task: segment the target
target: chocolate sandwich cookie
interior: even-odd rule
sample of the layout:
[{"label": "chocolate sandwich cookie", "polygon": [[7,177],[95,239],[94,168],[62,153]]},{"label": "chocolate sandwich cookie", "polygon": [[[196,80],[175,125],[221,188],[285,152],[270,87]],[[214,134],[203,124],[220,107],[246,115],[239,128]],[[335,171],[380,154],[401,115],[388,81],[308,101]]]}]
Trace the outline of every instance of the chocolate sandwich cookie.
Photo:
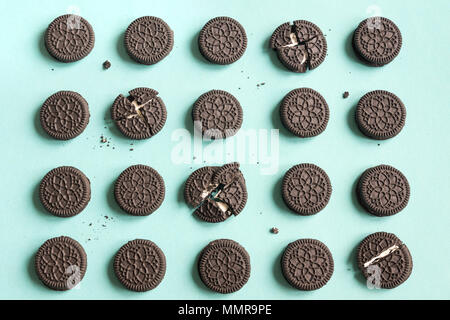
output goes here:
[{"label": "chocolate sandwich cookie", "polygon": [[195,129],[202,133],[203,137],[211,139],[223,139],[235,135],[241,127],[243,119],[243,111],[239,102],[234,96],[227,92],[222,90],[212,90],[201,95],[195,103],[192,112],[192,116]]},{"label": "chocolate sandwich cookie", "polygon": [[370,213],[380,217],[393,215],[398,213],[406,207],[408,203],[410,195],[410,187],[407,179],[400,171],[391,166],[385,165],[380,165],[368,169],[361,175],[357,187],[357,193],[360,204]]},{"label": "chocolate sandwich cookie", "polygon": [[164,278],[166,270],[166,259],[162,250],[154,243],[152,241],[140,239],[135,239],[137,240],[130,241],[119,249],[114,259],[113,265],[114,271],[119,281],[128,289],[133,291],[142,292],[151,290],[157,287]]},{"label": "chocolate sandwich cookie", "polygon": [[395,59],[401,50],[402,42],[402,36],[398,27],[389,19],[382,17],[371,17],[361,22],[354,33],[352,44],[357,56],[369,65],[379,67],[389,63]]},{"label": "chocolate sandwich cookie", "polygon": [[301,88],[293,90],[286,95],[283,100],[280,107],[280,117],[283,124],[290,132],[299,137],[303,138],[317,136],[325,130],[327,126],[329,118],[329,108],[327,103],[321,94],[314,90],[309,88]]},{"label": "chocolate sandwich cookie", "polygon": [[219,167],[205,167],[198,169],[191,174],[187,180],[185,185],[184,196],[187,204],[195,208],[195,215],[205,221],[215,223],[224,221],[233,215],[235,216],[242,212],[246,204],[248,197],[245,180],[238,163],[232,163]]},{"label": "chocolate sandwich cookie", "polygon": [[165,186],[164,181],[157,171],[150,167],[145,165],[133,165],[122,172],[116,181],[114,189],[115,198],[119,206],[126,212],[132,215],[139,216],[144,216],[149,215],[158,209],[161,205],[165,197]]},{"label": "chocolate sandwich cookie", "polygon": [[95,37],[93,29],[89,22],[79,16],[71,14],[67,14],[56,18],[48,27],[45,33],[45,45],[49,53],[56,59],[62,62],[72,62],[80,60],[87,56],[94,47]]},{"label": "chocolate sandwich cookie", "polygon": [[225,294],[234,292],[240,290],[247,282],[250,276],[251,267],[250,262],[250,257],[246,250],[238,243],[232,240],[225,239],[221,239],[210,242],[201,252],[198,264],[198,268],[201,280],[207,287],[214,291]]},{"label": "chocolate sandwich cookie", "polygon": [[152,65],[164,59],[172,50],[174,42],[174,34],[166,22],[159,18],[150,16],[144,16],[133,21],[128,27],[124,37],[125,47],[130,57],[141,64]]},{"label": "chocolate sandwich cookie", "polygon": [[223,65],[230,64],[241,58],[245,51],[247,46],[247,38],[246,33],[242,25],[237,21],[228,17],[216,17],[207,22],[200,32],[198,40],[198,43],[201,54],[210,62]]},{"label": "chocolate sandwich cookie", "polygon": [[38,250],[35,257],[35,270],[40,280],[49,288],[62,291],[72,289],[80,283],[86,273],[87,265],[87,255],[83,248],[78,242],[71,238],[64,236],[60,236],[46,241]]},{"label": "chocolate sandwich cookie", "polygon": [[361,98],[356,109],[356,121],[359,128],[362,133],[371,138],[379,140],[383,140],[391,138],[395,136],[401,131],[404,126],[406,117],[406,110],[404,105],[398,97],[392,93],[382,90],[377,90],[368,93]]},{"label": "chocolate sandwich cookie", "polygon": [[156,90],[148,88],[137,88],[130,91],[128,97],[120,95],[116,98],[111,108],[111,115],[112,119],[116,124],[119,130],[128,138],[138,140],[147,139],[157,134],[164,127],[167,117],[167,113],[165,105],[163,101],[158,95]]},{"label": "chocolate sandwich cookie", "polygon": [[52,170],[45,175],[40,184],[39,191],[39,197],[42,204],[48,212],[56,216],[63,217],[69,217],[74,216],[83,211],[90,201],[91,195],[90,181],[81,171],[73,167],[67,166],[62,166]]},{"label": "chocolate sandwich cookie", "polygon": [[368,282],[368,285],[378,288],[391,289],[397,287],[408,279],[412,272],[413,264],[412,257],[406,245],[398,238],[394,234],[385,232],[377,232],[366,237],[360,244],[357,251],[357,259],[359,268]]},{"label": "chocolate sandwich cookie", "polygon": [[313,164],[300,164],[294,166],[286,172],[282,182],[282,197],[286,205],[294,212],[301,215],[314,215],[323,209],[328,203],[331,196],[332,190],[331,182],[326,172],[319,167]]},{"label": "chocolate sandwich cookie", "polygon": [[86,100],[78,93],[71,91],[59,91],[46,99],[40,110],[40,119],[41,125],[45,132],[52,137],[59,140],[69,140],[81,134],[88,124],[90,116],[88,104]]},{"label": "chocolate sandwich cookie", "polygon": [[331,279],[334,269],[334,263],[332,255],[327,246],[318,240],[312,239],[300,239],[289,244],[286,248],[281,259],[282,272],[286,280],[294,287],[300,290],[304,290],[308,291],[318,289],[324,286]]},{"label": "chocolate sandwich cookie", "polygon": [[300,73],[305,73],[308,69],[312,70],[319,66],[325,59],[327,52],[327,42],[320,28],[316,25],[308,21],[302,20],[293,21],[293,24],[285,23],[279,26],[272,35],[270,41],[270,45],[271,49],[276,50],[279,59],[289,70]]}]

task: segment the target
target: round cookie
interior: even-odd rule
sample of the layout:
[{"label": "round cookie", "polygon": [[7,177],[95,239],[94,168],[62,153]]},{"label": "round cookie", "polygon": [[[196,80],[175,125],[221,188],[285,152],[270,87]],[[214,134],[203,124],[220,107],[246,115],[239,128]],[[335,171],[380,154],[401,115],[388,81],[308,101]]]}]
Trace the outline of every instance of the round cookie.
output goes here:
[{"label": "round cookie", "polygon": [[114,259],[113,265],[114,271],[119,281],[128,289],[133,291],[142,292],[151,290],[157,287],[164,278],[166,270],[166,259],[164,254],[160,248],[154,243],[152,241],[140,239],[135,239],[137,240],[130,241],[119,249]]},{"label": "round cookie", "polygon": [[207,22],[200,32],[198,40],[199,49],[202,55],[210,62],[223,65],[230,64],[241,58],[245,51],[247,46],[247,38],[245,30],[239,22],[229,17],[216,17]]},{"label": "round cookie", "polygon": [[360,244],[357,250],[357,257],[358,265],[364,276],[371,284],[378,288],[391,289],[397,287],[408,279],[412,272],[413,264],[411,255],[406,245],[401,242],[394,234],[385,232],[377,232],[366,237]]},{"label": "round cookie", "polygon": [[125,47],[130,57],[141,64],[152,65],[164,59],[172,50],[174,42],[174,34],[166,22],[159,18],[150,16],[144,16],[133,21],[128,27],[125,33],[124,39]]},{"label": "round cookie", "polygon": [[222,90],[212,90],[201,95],[195,103],[193,108],[192,115],[194,126],[204,137],[212,139],[223,139],[235,135],[237,131],[241,128],[243,119],[243,111],[239,102],[234,96],[227,92]]},{"label": "round cookie", "polygon": [[314,215],[323,209],[328,203],[331,196],[332,190],[331,182],[326,172],[319,167],[313,164],[300,164],[294,166],[286,172],[282,182],[282,196],[284,201],[289,208],[296,213],[302,215]]},{"label": "round cookie", "polygon": [[354,33],[353,40],[353,46],[356,53],[363,61],[372,66],[382,66],[389,63],[395,59],[401,50],[402,42],[402,36],[398,27],[389,19],[382,17],[371,17],[361,22]]},{"label": "round cookie", "polygon": [[165,195],[165,186],[164,181],[157,171],[150,167],[145,165],[132,165],[121,173],[115,183],[114,192],[115,198],[119,206],[126,212],[132,215],[139,216],[144,216],[149,215],[158,209],[163,202]]},{"label": "round cookie", "polygon": [[334,263],[332,255],[327,246],[318,240],[312,239],[300,239],[289,244],[286,248],[281,259],[282,272],[286,280],[294,287],[300,290],[305,290],[309,291],[318,289],[322,287],[331,279],[334,269]]},{"label": "round cookie", "polygon": [[325,59],[327,52],[327,42],[320,28],[313,23],[305,20],[296,20],[293,24],[285,23],[279,26],[274,32],[270,40],[270,47],[277,51],[278,58],[288,69],[295,72],[304,73],[308,69],[312,70],[318,67]]},{"label": "round cookie", "polygon": [[240,290],[247,282],[250,276],[251,267],[249,254],[240,244],[232,240],[225,239],[221,239],[210,242],[202,251],[199,258],[198,267],[200,278],[207,287],[212,290],[223,294],[230,293]]},{"label": "round cookie", "polygon": [[167,117],[167,111],[163,100],[158,96],[158,92],[154,89],[141,87],[131,90],[128,97],[120,95],[116,98],[111,108],[111,117],[119,130],[127,137],[131,139],[138,140],[147,139],[152,137],[161,131],[165,124]]},{"label": "round cookie", "polygon": [[317,136],[325,130],[327,126],[329,118],[329,108],[327,103],[321,94],[314,90],[309,88],[300,88],[290,91],[284,98],[280,107],[280,116],[283,124],[290,132],[299,137],[303,138]]},{"label": "round cookie", "polygon": [[90,181],[81,171],[73,167],[67,166],[62,166],[52,170],[45,175],[40,184],[39,191],[39,197],[42,204],[48,212],[56,216],[63,217],[69,217],[74,216],[83,211],[90,201],[91,195]]},{"label": "round cookie", "polygon": [[68,140],[74,138],[82,133],[88,124],[90,115],[87,101],[78,93],[71,91],[59,91],[46,99],[40,110],[40,123],[45,132],[52,137],[59,140]]},{"label": "round cookie", "polygon": [[383,140],[391,138],[395,136],[401,131],[404,126],[406,117],[406,110],[404,105],[398,97],[392,93],[382,90],[376,90],[365,94],[360,100],[356,109],[356,122],[361,132],[368,137],[379,140]]},{"label": "round cookie", "polygon": [[73,288],[80,283],[86,273],[87,265],[87,256],[82,246],[75,240],[65,236],[60,236],[46,241],[38,250],[35,257],[35,270],[40,280],[48,287],[55,290],[68,290]]},{"label": "round cookie", "polygon": [[385,165],[380,165],[368,169],[362,174],[358,182],[357,191],[359,202],[369,213],[380,217],[393,215],[398,213],[406,207],[408,203],[410,194],[410,187],[407,179],[400,171],[391,166]]},{"label": "round cookie", "polygon": [[45,33],[45,45],[49,53],[56,59],[62,62],[72,62],[80,60],[87,56],[93,49],[95,41],[95,35],[92,26],[83,18],[79,16],[71,14],[67,14],[56,18],[48,27]]}]

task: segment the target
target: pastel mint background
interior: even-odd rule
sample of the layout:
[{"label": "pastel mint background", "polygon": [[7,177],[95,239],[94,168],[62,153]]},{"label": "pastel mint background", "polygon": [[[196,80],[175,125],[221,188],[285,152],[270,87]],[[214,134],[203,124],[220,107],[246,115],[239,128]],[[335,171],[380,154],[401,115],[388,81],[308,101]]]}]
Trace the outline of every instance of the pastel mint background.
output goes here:
[{"label": "pastel mint background", "polygon": [[[449,33],[450,2],[446,0],[420,1],[332,1],[269,0],[185,1],[0,1],[2,47],[0,51],[2,104],[0,151],[0,298],[9,299],[373,299],[449,299],[450,295],[449,251],[450,203],[449,76]],[[172,164],[171,151],[176,144],[170,137],[177,128],[187,128],[191,106],[200,95],[211,89],[224,89],[234,94],[244,107],[244,129],[280,129],[279,170],[275,175],[261,175],[259,164],[242,164],[249,192],[248,204],[241,215],[219,224],[207,224],[196,219],[183,201],[182,188],[188,175],[203,164]],[[376,231],[393,232],[406,243],[413,256],[414,268],[409,280],[394,290],[368,290],[355,265],[355,248],[364,237]],[[278,24],[304,18],[316,23],[328,37],[328,57],[319,68],[305,74],[287,72],[268,48],[268,39]],[[250,280],[244,288],[234,294],[222,295],[211,292],[200,282],[196,269],[197,255],[208,242],[219,238],[231,238],[242,244],[250,252],[252,268]],[[163,131],[150,140],[133,142],[123,137],[108,120],[109,109],[116,96],[138,86],[147,86],[158,90],[168,109],[168,119]],[[39,282],[33,268],[33,254],[46,239],[60,235],[72,236],[83,245],[88,255],[88,269],[79,289],[63,292],[50,291]],[[406,209],[396,216],[381,219],[366,214],[356,202],[353,192],[357,178],[367,168],[381,163],[393,165],[406,175],[411,185],[411,199]],[[283,280],[279,266],[280,256],[286,244],[300,238],[316,238],[328,245],[334,257],[335,269],[332,279],[324,288],[313,292],[301,292],[293,289]],[[136,293],[125,290],[114,277],[111,264],[114,255],[121,245],[135,238],[151,239],[162,248],[167,258],[167,273],[161,285],[151,292]],[[75,165],[91,179],[92,199],[83,213],[68,220],[54,217],[44,211],[37,198],[37,187],[42,177],[51,169],[63,165]],[[314,162],[327,172],[332,182],[333,192],[329,205],[314,217],[301,217],[289,212],[280,198],[280,179],[291,166],[304,162]],[[112,184],[123,169],[138,163],[150,165],[159,171],[166,183],[166,198],[159,210],[149,217],[133,217],[120,212],[112,196]],[[407,108],[406,126],[396,138],[380,142],[370,140],[359,133],[353,120],[354,107],[363,94],[374,89],[386,89],[400,96]],[[326,132],[315,138],[300,141],[281,128],[277,108],[284,95],[292,89],[305,86],[318,90],[329,103],[331,116]],[[382,68],[367,67],[356,59],[351,48],[351,35],[358,23],[375,12],[394,20],[402,32],[404,43],[400,54],[394,62]],[[43,32],[53,19],[67,12],[69,6],[76,6],[95,29],[96,46],[88,57],[76,63],[62,64],[50,57],[43,46]],[[59,90],[75,90],[89,101],[91,116],[89,125],[81,136],[66,142],[52,140],[43,133],[38,120],[39,108],[47,97]],[[123,32],[134,19],[144,15],[162,17],[175,32],[175,46],[167,58],[153,66],[140,65],[130,60],[123,48]],[[211,18],[223,15],[233,17],[242,23],[248,34],[248,48],[240,60],[228,67],[208,64],[199,54],[196,41],[199,30]],[[99,142],[102,133],[112,141],[109,148]],[[101,64],[107,59],[112,62],[112,68],[104,72]],[[277,236],[268,231],[273,225],[281,230]],[[349,99],[341,98],[344,91],[350,91]]]}]

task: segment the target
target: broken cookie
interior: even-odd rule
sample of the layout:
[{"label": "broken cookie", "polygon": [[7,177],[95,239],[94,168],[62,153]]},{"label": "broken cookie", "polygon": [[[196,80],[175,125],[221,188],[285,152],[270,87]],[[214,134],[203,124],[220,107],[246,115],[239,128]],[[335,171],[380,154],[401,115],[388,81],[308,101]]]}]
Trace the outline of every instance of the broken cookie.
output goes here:
[{"label": "broken cookie", "polygon": [[209,166],[201,168],[193,172],[186,181],[184,196],[187,203],[191,206],[196,208],[195,213],[202,220],[215,223],[224,221],[232,215],[237,215],[244,209],[247,199],[247,193],[245,180],[242,173],[239,169],[239,163],[234,162],[220,167],[215,167]]},{"label": "broken cookie", "polygon": [[136,140],[147,139],[157,134],[163,127],[166,121],[167,113],[164,103],[161,98],[157,96],[159,94],[156,90],[148,88],[137,88],[130,91],[128,98],[120,94],[115,100],[111,109],[111,115],[112,119],[116,124],[119,130],[126,136]]},{"label": "broken cookie", "polygon": [[276,51],[279,59],[289,70],[300,73],[304,73],[308,69],[312,70],[319,66],[325,59],[327,51],[327,42],[320,28],[311,22],[303,20],[297,20],[292,23],[285,23],[279,26],[274,32],[270,40],[270,47]]}]

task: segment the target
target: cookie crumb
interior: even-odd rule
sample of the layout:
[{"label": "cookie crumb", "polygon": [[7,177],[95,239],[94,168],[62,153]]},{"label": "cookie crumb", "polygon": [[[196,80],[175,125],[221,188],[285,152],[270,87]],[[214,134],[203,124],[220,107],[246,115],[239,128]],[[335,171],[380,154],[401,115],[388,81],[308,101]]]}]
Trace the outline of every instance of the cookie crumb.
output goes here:
[{"label": "cookie crumb", "polygon": [[272,232],[270,233],[277,234],[279,233],[279,229],[275,227],[272,227],[270,231]]},{"label": "cookie crumb", "polygon": [[343,94],[343,98],[345,99],[349,97],[349,92],[347,91],[346,90]]},{"label": "cookie crumb", "polygon": [[106,70],[110,68],[111,67],[111,63],[107,60],[103,63],[103,68]]}]

